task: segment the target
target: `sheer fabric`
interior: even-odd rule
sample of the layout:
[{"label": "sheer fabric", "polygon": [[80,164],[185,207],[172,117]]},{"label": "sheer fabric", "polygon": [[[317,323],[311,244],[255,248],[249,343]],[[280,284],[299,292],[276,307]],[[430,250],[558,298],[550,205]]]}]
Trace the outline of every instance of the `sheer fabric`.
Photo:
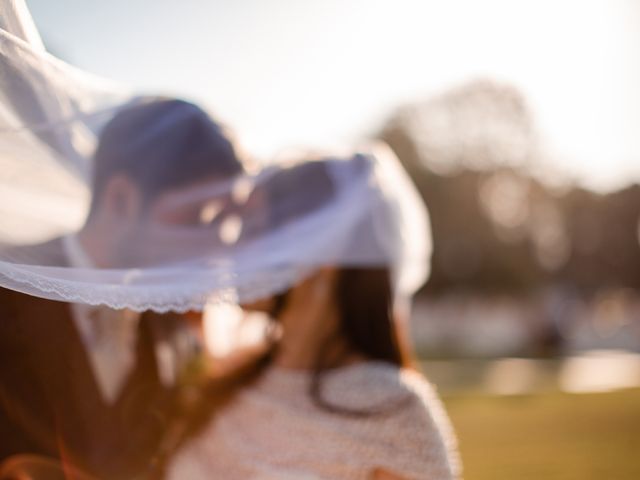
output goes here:
[{"label": "sheer fabric", "polygon": [[[125,88],[72,67],[46,53],[23,2],[0,1],[0,286],[49,299],[155,311],[199,309],[211,301],[247,302],[283,291],[320,266],[390,266],[398,295],[411,295],[427,279],[431,249],[428,216],[425,207],[402,166],[387,148],[376,144],[351,153],[274,161],[257,172],[248,172],[222,127],[195,105],[180,100],[138,95]],[[74,235],[86,250],[92,267],[74,269],[57,246],[61,236]]]}]

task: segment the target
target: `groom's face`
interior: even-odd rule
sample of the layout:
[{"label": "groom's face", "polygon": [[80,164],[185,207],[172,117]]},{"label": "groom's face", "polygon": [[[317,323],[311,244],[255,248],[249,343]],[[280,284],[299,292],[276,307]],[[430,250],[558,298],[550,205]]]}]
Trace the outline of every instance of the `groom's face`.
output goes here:
[{"label": "groom's face", "polygon": [[209,235],[219,223],[221,212],[228,210],[229,200],[220,196],[213,199],[206,193],[217,184],[224,183],[220,179],[212,178],[197,181],[165,190],[149,198],[139,187],[126,178],[114,178],[105,191],[105,197],[101,202],[101,211],[97,218],[103,224],[103,228],[112,238],[112,267],[153,266],[210,251],[214,248],[217,235]]},{"label": "groom's face", "polygon": [[231,192],[233,183],[232,179],[221,179],[217,177],[213,177],[163,192],[149,204],[145,212],[143,221],[148,225],[154,225],[162,228],[178,230],[195,234],[206,232],[210,242],[219,237],[222,222],[232,216],[239,218],[241,207]]}]

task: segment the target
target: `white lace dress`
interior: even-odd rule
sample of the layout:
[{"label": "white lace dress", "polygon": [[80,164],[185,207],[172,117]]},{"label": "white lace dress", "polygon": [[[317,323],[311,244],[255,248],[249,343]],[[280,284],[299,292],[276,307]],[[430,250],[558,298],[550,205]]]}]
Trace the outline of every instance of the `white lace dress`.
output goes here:
[{"label": "white lace dress", "polygon": [[310,376],[307,372],[271,368],[253,385],[240,393],[230,405],[218,413],[201,435],[179,452],[169,466],[168,477],[173,480],[232,479],[367,479],[375,468],[382,468],[411,479],[441,480],[458,478],[460,468],[454,435],[447,416],[432,386],[420,375],[382,362],[366,362],[334,370],[326,374],[322,382],[323,397],[332,404],[351,409],[375,409],[386,406],[386,413],[355,417],[328,412],[314,404],[308,393]]}]

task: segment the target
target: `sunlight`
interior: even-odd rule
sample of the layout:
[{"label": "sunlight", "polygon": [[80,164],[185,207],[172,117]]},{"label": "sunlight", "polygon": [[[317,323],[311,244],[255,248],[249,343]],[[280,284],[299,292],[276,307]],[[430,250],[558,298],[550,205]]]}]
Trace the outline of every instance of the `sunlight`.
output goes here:
[{"label": "sunlight", "polygon": [[[134,26],[113,13],[96,25],[93,9],[78,7],[76,16],[61,15],[64,10],[41,0],[30,2],[36,21],[53,44],[79,65],[139,86],[179,92],[204,101],[238,132],[243,144],[256,155],[269,156],[288,146],[331,145],[372,134],[397,105],[422,99],[479,76],[513,84],[524,93],[534,112],[550,160],[541,167],[551,179],[559,175],[605,191],[640,177],[639,157],[640,98],[636,86],[640,81],[639,9],[632,0],[517,3],[504,0],[434,2],[406,0],[299,2],[294,1],[190,4],[189,8],[160,4],[152,11],[144,10],[145,24]],[[193,27],[179,35],[159,35],[164,29],[173,27],[175,20]],[[138,52],[162,51],[161,59],[140,59]],[[118,2],[111,2],[103,13],[118,11]],[[119,30],[118,40],[110,34]]]}]

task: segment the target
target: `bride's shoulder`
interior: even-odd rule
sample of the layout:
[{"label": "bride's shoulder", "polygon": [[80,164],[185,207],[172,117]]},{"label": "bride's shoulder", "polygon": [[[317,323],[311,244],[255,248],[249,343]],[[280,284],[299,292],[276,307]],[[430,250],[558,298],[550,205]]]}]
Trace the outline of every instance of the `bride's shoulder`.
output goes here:
[{"label": "bride's shoulder", "polygon": [[412,398],[417,401],[435,395],[433,386],[428,381],[419,371],[409,368],[405,368],[383,361],[365,361],[343,368],[341,374],[338,379],[351,385],[366,393],[374,393],[379,390],[390,394]]},{"label": "bride's shoulder", "polygon": [[334,392],[343,397],[352,397],[373,406],[381,404],[406,406],[415,409],[421,409],[428,408],[430,403],[437,402],[437,395],[433,387],[424,376],[415,370],[400,367],[391,363],[380,361],[365,361],[341,368],[326,377],[326,389],[328,393]]},{"label": "bride's shoulder", "polygon": [[362,397],[382,399],[382,413],[369,419],[377,424],[376,434],[377,440],[387,445],[393,444],[395,455],[409,463],[426,471],[439,471],[437,478],[456,478],[455,472],[460,471],[456,439],[447,414],[434,386],[419,371],[380,362],[366,362],[353,371],[354,377],[360,376],[359,384],[352,378],[352,388],[360,386]]}]

